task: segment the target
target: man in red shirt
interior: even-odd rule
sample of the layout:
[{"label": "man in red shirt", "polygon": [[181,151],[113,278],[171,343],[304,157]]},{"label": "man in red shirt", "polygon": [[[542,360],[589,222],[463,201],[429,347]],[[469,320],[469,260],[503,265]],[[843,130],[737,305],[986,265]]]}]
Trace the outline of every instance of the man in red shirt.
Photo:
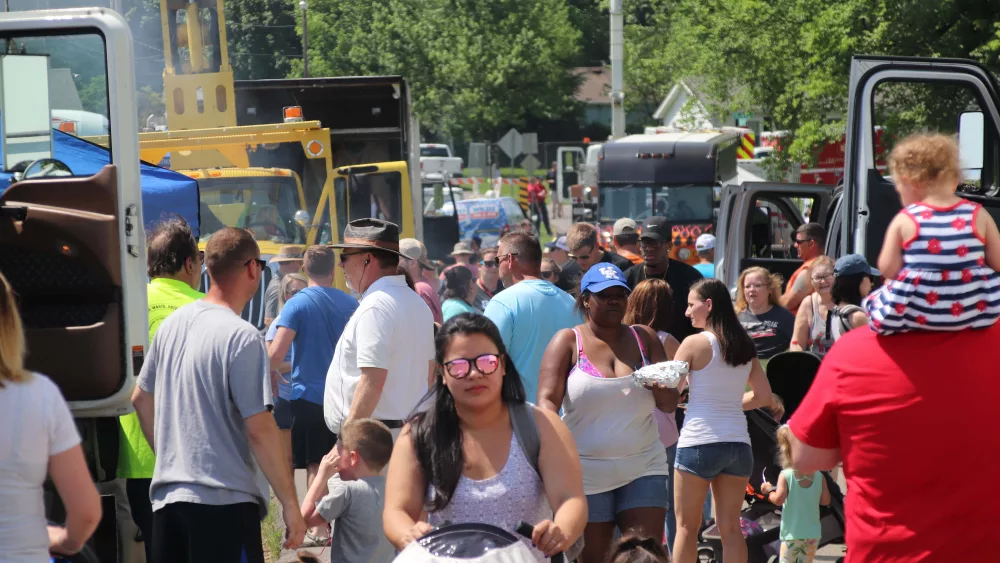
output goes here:
[{"label": "man in red shirt", "polygon": [[847,562],[940,562],[996,560],[987,553],[995,541],[1000,492],[995,473],[1000,461],[1000,385],[992,355],[1000,346],[1000,324],[985,329],[956,332],[916,332],[882,337],[864,328],[847,333],[832,347],[808,393],[788,423],[793,434],[793,466],[798,471],[830,470],[842,459],[847,482],[846,515]]},{"label": "man in red shirt", "polygon": [[548,194],[547,190],[536,177],[530,177],[527,187],[528,196],[532,209],[532,214],[536,217],[534,221],[535,225],[535,229],[540,235],[541,231],[541,225],[543,223],[547,232],[551,237],[552,231],[550,225],[546,203],[546,199]]}]

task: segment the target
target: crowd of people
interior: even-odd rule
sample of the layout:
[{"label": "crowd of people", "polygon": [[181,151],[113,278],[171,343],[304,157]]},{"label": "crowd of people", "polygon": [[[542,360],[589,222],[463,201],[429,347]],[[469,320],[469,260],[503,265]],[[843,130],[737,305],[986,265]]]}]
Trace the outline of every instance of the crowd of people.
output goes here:
[{"label": "crowd of people", "polygon": [[[964,459],[966,447],[1000,428],[991,413],[1000,397],[981,358],[995,344],[1000,236],[993,219],[956,193],[958,159],[953,140],[925,135],[898,144],[889,163],[905,208],[890,228],[877,270],[860,255],[822,256],[823,227],[809,222],[794,232],[803,265],[787,281],[757,265],[741,273],[734,297],[709,267],[693,267],[671,257],[671,228],[663,216],[616,222],[612,250],[603,248],[593,225],[577,224],[544,249],[529,231],[509,232],[491,249],[466,240],[454,247],[455,265],[438,273],[419,240],[400,239],[397,225],[376,219],[352,220],[338,245],[281,249],[264,334],[239,317],[269,268],[250,232],[226,227],[212,236],[203,254],[183,220],[166,221],[147,237],[151,345],[133,394],[134,414],[123,417],[119,477],[126,479],[130,507],[151,563],[264,561],[260,522],[276,498],[286,530],[285,548],[329,545],[335,561],[383,563],[438,526],[468,522],[492,524],[513,533],[521,520],[535,526],[524,542],[538,561],[564,551],[580,562],[697,560],[699,533],[713,515],[729,562],[748,558],[740,516],[754,459],[745,411],[764,407],[780,419],[782,408],[766,377],[767,361],[786,350],[812,352],[823,360],[812,389],[777,436],[783,472],[761,492],[782,510],[781,561],[812,561],[820,540],[819,509],[832,495],[821,473],[845,461],[849,557],[858,560],[944,560],[959,551],[952,540],[962,534],[987,544],[988,533],[959,526],[989,520],[995,495],[981,478],[949,480],[938,510],[922,506],[919,491],[932,490],[940,472],[927,469],[927,443],[944,459]],[[0,479],[0,545],[14,545],[17,561],[41,561],[46,552],[73,553],[95,529],[99,508],[69,411],[49,379],[23,370],[23,336],[12,288],[0,275],[0,422],[0,465],[14,467]],[[669,360],[685,362],[689,371],[674,388],[638,383],[635,370]],[[45,529],[40,487],[48,472],[67,509],[66,525]],[[941,425],[939,393],[949,373],[963,413]],[[704,235],[695,242],[702,264],[710,264],[719,241]],[[306,500],[298,504],[292,470],[307,471]],[[357,299],[332,286],[338,264]],[[212,282],[206,294],[199,293],[203,266]]]}]

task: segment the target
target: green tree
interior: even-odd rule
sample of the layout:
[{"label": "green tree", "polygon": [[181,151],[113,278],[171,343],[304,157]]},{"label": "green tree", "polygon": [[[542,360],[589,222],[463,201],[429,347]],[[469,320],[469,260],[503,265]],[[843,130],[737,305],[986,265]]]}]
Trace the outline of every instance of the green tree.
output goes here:
[{"label": "green tree", "polygon": [[[794,161],[810,162],[825,141],[839,139],[844,133],[850,59],[855,54],[961,57],[973,57],[1000,71],[1000,28],[995,25],[992,5],[961,0],[727,0],[723,1],[673,0],[645,22],[629,21],[625,37],[635,40],[630,48],[627,38],[626,100],[635,103],[660,83],[660,98],[678,79],[698,77],[702,88],[717,105],[709,110],[720,113],[752,109],[770,117],[771,127],[794,133],[786,155]],[[962,96],[943,96],[932,88],[887,88],[880,100],[883,124],[901,134],[916,127],[944,125],[968,99]]]},{"label": "green tree", "polygon": [[287,77],[291,69],[291,61],[302,56],[301,39],[295,28],[300,19],[297,0],[229,0],[226,5],[227,30],[230,62],[236,79],[248,80],[282,78]]},{"label": "green tree", "polygon": [[[447,137],[470,135],[476,138],[492,138],[502,127],[523,125],[529,118],[554,118],[572,111],[576,80],[569,71],[577,59],[580,32],[571,25],[566,0],[379,0],[371,3],[358,0],[316,0],[309,8],[309,53],[310,75],[375,74],[402,74],[411,86],[415,111],[427,131]],[[294,62],[292,73],[300,72],[300,61]]]},{"label": "green tree", "polygon": [[108,103],[106,83],[106,76],[102,75],[100,76],[94,76],[79,89],[79,95],[84,110],[108,116]]}]

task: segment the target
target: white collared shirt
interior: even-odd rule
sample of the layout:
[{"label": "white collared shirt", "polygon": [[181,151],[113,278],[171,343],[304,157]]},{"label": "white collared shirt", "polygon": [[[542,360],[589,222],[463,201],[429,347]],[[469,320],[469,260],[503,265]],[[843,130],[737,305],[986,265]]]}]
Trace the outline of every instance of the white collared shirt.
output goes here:
[{"label": "white collared shirt", "polygon": [[324,414],[326,423],[332,432],[339,434],[343,422],[349,413],[362,368],[378,368],[388,370],[386,382],[372,418],[380,420],[405,420],[427,391],[428,364],[434,359],[433,322],[432,313],[420,295],[408,287],[403,276],[385,276],[373,283],[363,294],[358,308],[350,319],[338,343],[327,375],[324,399]]}]

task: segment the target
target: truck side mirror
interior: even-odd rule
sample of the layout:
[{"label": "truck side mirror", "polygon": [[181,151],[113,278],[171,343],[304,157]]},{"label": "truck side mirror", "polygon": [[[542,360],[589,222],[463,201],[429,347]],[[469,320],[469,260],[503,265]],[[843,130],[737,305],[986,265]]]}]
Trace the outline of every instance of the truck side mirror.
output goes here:
[{"label": "truck side mirror", "polygon": [[962,176],[961,181],[978,183],[981,179],[982,170],[984,165],[984,134],[985,120],[982,112],[963,112],[960,116],[958,134],[958,142]]},{"label": "truck side mirror", "polygon": [[0,146],[3,156],[3,170],[12,170],[17,163],[53,159],[53,150],[51,112],[49,101],[49,57],[37,55],[1,55],[0,63]]}]

